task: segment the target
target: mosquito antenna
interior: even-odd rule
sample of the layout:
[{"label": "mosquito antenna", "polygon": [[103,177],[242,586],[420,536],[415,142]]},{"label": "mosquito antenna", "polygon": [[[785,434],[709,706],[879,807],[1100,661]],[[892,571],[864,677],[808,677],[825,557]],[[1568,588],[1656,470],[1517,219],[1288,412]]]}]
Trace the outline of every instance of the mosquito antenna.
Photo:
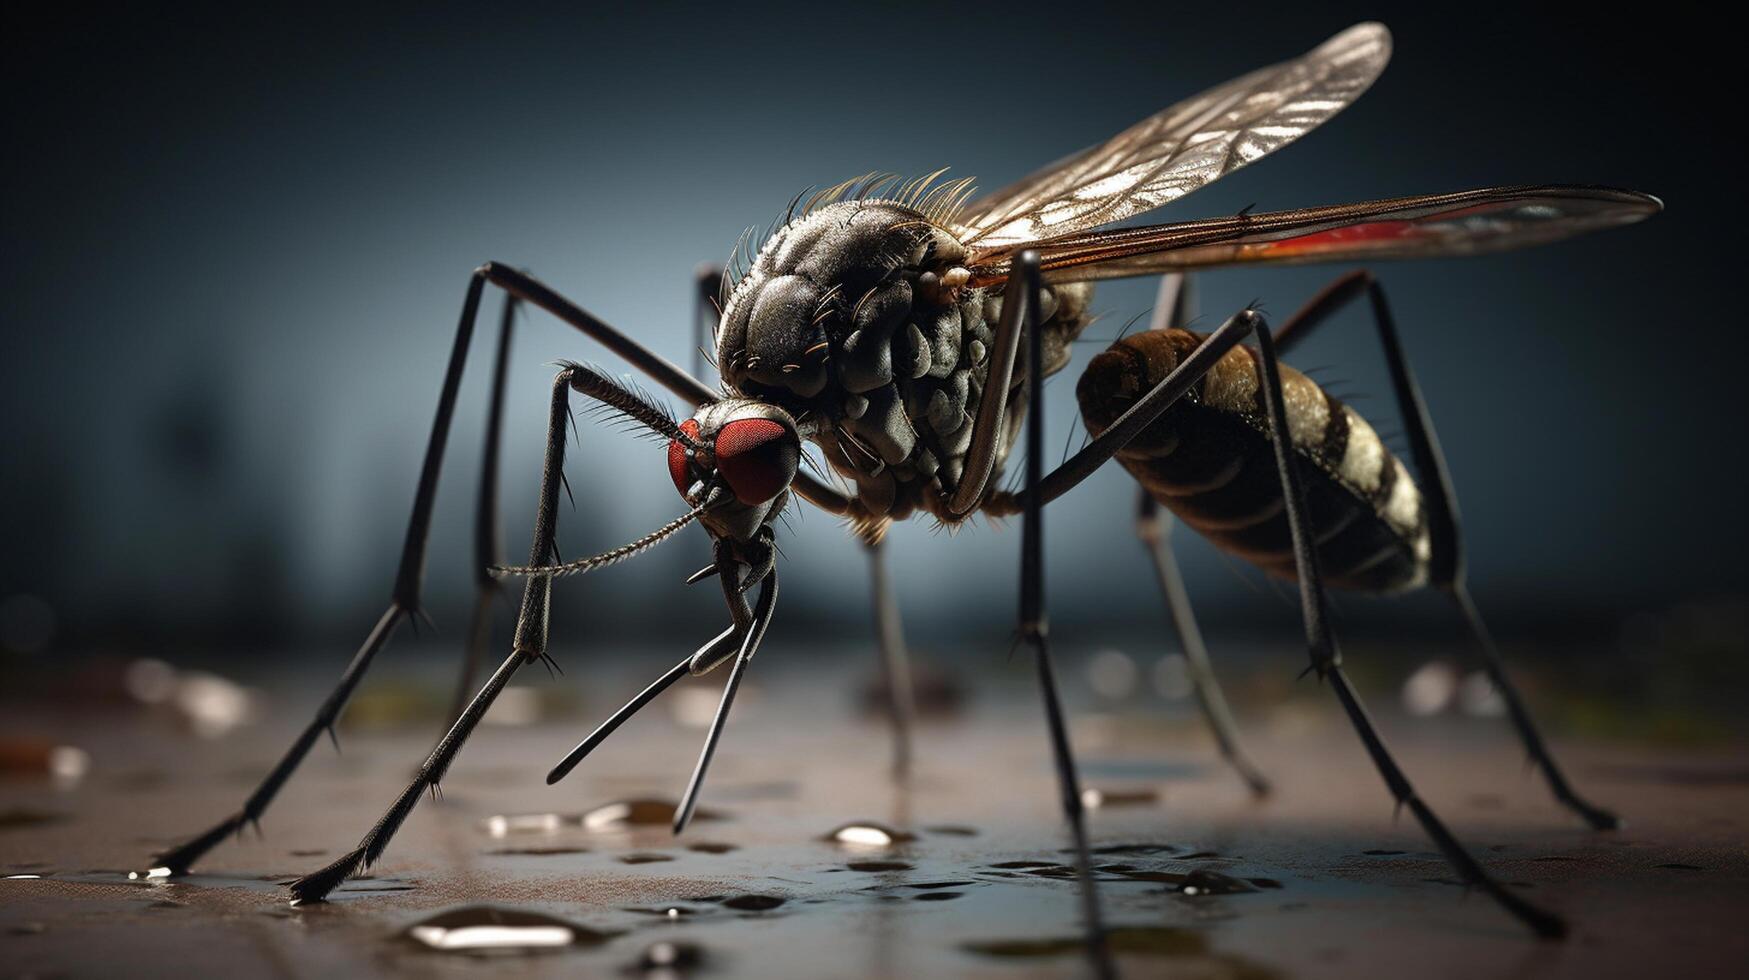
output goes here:
[{"label": "mosquito antenna", "polygon": [[673,828],[675,836],[683,832],[693,815],[702,783],[725,725],[728,714],[742,677],[769,624],[778,589],[777,576],[775,569],[766,576],[755,611],[753,624],[747,631],[725,687],[715,716],[686,791],[676,812]]},{"label": "mosquito antenna", "polygon": [[587,572],[612,565],[632,557],[661,542],[700,517],[709,505],[708,501],[645,536],[625,545],[597,555],[560,564],[532,566],[492,566],[493,573],[499,575],[545,575],[558,577]]}]

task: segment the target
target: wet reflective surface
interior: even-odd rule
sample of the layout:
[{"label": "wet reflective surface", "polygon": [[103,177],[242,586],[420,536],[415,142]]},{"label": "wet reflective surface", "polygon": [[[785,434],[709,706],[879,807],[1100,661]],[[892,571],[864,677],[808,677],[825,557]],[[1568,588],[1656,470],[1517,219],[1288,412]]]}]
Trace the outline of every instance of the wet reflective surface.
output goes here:
[{"label": "wet reflective surface", "polygon": [[832,830],[825,836],[826,840],[851,847],[882,848],[915,840],[915,835],[874,821],[859,821],[842,825]]},{"label": "wet reflective surface", "polygon": [[551,916],[519,909],[484,906],[475,906],[451,910],[422,920],[408,927],[405,936],[414,943],[433,950],[476,955],[507,955],[545,952],[577,945],[593,946],[606,941],[611,936]]},{"label": "wet reflective surface", "polygon": [[[357,841],[429,746],[430,731],[401,729],[348,739],[343,757],[315,755],[263,822],[263,834],[225,843],[188,877],[144,877],[150,853],[246,795],[255,762],[274,758],[282,732],[272,727],[189,754],[188,739],[128,730],[86,745],[93,767],[77,787],[0,781],[0,812],[58,815],[0,825],[0,941],[8,973],[103,974],[123,956],[136,974],[185,978],[195,960],[240,975],[456,974],[513,968],[519,975],[679,977],[829,976],[1030,978],[1088,975],[1076,879],[1028,686],[1013,697],[919,729],[919,770],[903,790],[888,781],[885,731],[840,704],[808,715],[808,693],[765,688],[738,713],[703,796],[708,821],[677,840],[670,833],[675,798],[697,753],[697,733],[654,712],[558,786],[542,782],[549,756],[575,738],[569,723],[483,730],[455,766],[439,800],[424,800],[371,875],[346,883],[326,906],[288,908],[283,885]],[[1731,751],[1674,757],[1647,748],[1562,745],[1577,783],[1630,815],[1629,831],[1588,834],[1551,803],[1505,733],[1490,723],[1382,716],[1396,750],[1429,799],[1502,881],[1571,918],[1575,937],[1560,947],[1534,942],[1488,902],[1466,893],[1411,820],[1393,821],[1389,800],[1351,736],[1320,702],[1247,722],[1248,745],[1280,789],[1260,804],[1222,767],[1195,720],[1173,725],[1147,715],[1077,716],[1075,735],[1101,806],[1088,815],[1110,946],[1126,975],[1203,978],[1559,976],[1651,976],[1683,963],[1693,975],[1717,974],[1749,953],[1734,915],[1749,887],[1742,840],[1749,785]],[[147,784],[127,775],[148,770],[166,774]]]}]

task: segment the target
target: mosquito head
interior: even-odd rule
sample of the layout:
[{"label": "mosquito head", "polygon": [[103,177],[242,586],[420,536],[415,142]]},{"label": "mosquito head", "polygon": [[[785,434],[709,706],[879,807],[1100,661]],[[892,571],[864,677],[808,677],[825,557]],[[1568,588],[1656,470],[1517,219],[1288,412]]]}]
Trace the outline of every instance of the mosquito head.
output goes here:
[{"label": "mosquito head", "polygon": [[701,407],[696,415],[679,426],[686,439],[671,439],[668,450],[669,474],[682,497],[694,508],[707,505],[699,520],[717,537],[748,543],[782,510],[800,461],[800,438],[793,418],[781,408],[752,399],[730,398]]}]

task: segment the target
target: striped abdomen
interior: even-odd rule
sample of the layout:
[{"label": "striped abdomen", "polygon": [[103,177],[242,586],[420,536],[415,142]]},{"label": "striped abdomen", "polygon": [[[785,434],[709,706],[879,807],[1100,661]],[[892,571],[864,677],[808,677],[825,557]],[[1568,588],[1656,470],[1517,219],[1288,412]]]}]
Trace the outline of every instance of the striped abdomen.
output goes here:
[{"label": "striped abdomen", "polygon": [[[1220,548],[1282,577],[1295,578],[1291,541],[1254,351],[1241,346],[1229,351],[1203,380],[1115,457],[1155,499]],[[1383,592],[1415,588],[1428,580],[1429,538],[1420,491],[1401,462],[1390,453],[1367,422],[1304,375],[1282,365],[1282,383],[1292,445],[1299,458],[1323,579],[1332,587]],[[1078,382],[1077,394],[1086,428],[1096,436],[1173,369],[1205,337],[1174,328],[1128,336],[1094,358]]]}]

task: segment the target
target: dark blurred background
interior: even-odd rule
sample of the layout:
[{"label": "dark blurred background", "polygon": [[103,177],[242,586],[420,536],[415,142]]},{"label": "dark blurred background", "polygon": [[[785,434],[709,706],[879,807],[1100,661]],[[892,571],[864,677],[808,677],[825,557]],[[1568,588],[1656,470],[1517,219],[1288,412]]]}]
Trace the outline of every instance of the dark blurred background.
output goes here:
[{"label": "dark blurred background", "polygon": [[[366,10],[194,13],[63,10],[6,13],[5,263],[0,264],[0,662],[9,668],[95,650],[195,659],[224,651],[322,648],[335,667],[385,603],[466,274],[486,258],[520,265],[675,360],[689,364],[693,267],[723,258],[744,226],[766,224],[798,190],[880,168],[914,175],[948,164],[992,189],[1213,83],[1304,51],[1356,20],[1383,19],[1396,33],[1393,65],[1362,101],[1302,142],[1151,217],[1161,220],[1535,180],[1610,183],[1663,195],[1669,212],[1641,226],[1509,256],[1393,265],[1382,271],[1453,466],[1471,548],[1475,592],[1504,634],[1647,671],[1673,646],[1741,654],[1745,612],[1739,312],[1741,167],[1727,144],[1741,114],[1713,78],[1737,56],[1705,21],[1342,4],[940,4],[870,8],[732,5],[506,12],[472,3],[395,17]],[[1084,638],[1158,630],[1164,619],[1132,527],[1133,484],[1113,467],[1048,514],[1051,603],[1058,628]],[[921,524],[895,529],[890,553],[913,638],[1003,637],[1013,618],[1018,533],[980,523],[949,536]],[[555,641],[708,636],[723,616],[718,598],[680,586],[707,550],[693,531],[645,558],[562,588]],[[590,426],[568,467],[577,505],[560,526],[567,556],[619,544],[680,513],[657,448]],[[789,571],[778,637],[808,643],[869,635],[863,556],[832,519],[813,511],[783,543]],[[582,337],[537,313],[515,343],[504,486],[510,555],[527,550],[551,361],[604,356]],[[466,379],[429,562],[428,603],[448,637],[462,633],[488,349],[482,338]],[[1291,646],[1296,609],[1280,586],[1186,538],[1186,572],[1212,630],[1260,630]],[[1356,312],[1296,355],[1299,367],[1322,366],[1384,432],[1399,428],[1366,320]],[[1207,275],[1202,310],[1213,318],[1258,297],[1280,318],[1340,270],[1318,267]],[[1415,598],[1341,602],[1345,629],[1452,634],[1443,606]],[[1104,342],[1151,304],[1154,282],[1101,285],[1092,337]],[[1051,445],[1077,435],[1072,379],[1103,343],[1091,342],[1049,392]]]}]

